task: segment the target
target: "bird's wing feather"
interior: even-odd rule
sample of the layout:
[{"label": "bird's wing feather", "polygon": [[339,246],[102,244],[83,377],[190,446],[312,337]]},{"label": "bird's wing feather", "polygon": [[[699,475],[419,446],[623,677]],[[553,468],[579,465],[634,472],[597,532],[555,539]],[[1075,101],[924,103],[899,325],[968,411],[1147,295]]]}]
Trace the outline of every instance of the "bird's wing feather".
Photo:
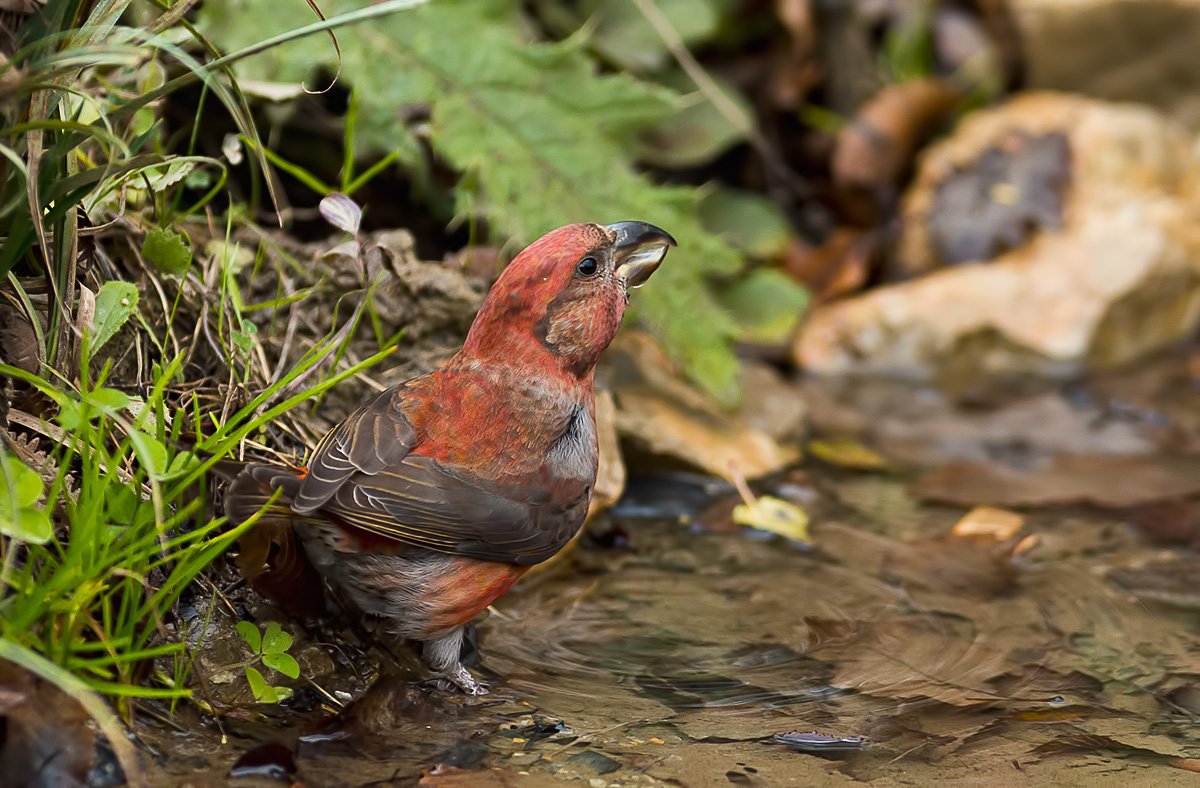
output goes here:
[{"label": "bird's wing feather", "polygon": [[375,400],[356,411],[321,439],[309,460],[307,472],[291,505],[294,511],[303,514],[311,513],[329,501],[354,473],[376,474],[401,462],[416,443],[416,433],[401,408],[402,386],[384,391]]},{"label": "bird's wing feather", "polygon": [[358,476],[340,488],[321,509],[353,526],[409,546],[485,560],[528,565],[539,563],[554,555],[575,534],[586,513],[588,495],[573,496],[571,505],[556,504],[545,494],[530,502],[517,502],[500,490],[491,489],[430,458],[411,454],[402,461],[371,476]]}]

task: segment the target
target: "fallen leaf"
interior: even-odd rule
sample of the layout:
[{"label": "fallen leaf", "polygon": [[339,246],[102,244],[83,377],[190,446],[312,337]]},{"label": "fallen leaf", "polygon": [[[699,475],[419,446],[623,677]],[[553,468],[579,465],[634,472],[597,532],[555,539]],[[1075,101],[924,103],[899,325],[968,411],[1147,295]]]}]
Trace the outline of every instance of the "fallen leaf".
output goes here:
[{"label": "fallen leaf", "polygon": [[56,687],[8,661],[0,661],[0,696],[3,700],[3,739],[0,743],[0,775],[5,786],[54,786],[58,788],[83,788],[96,755],[95,735],[89,726],[89,717],[81,706]]},{"label": "fallen leaf", "polygon": [[919,588],[934,592],[960,595],[979,600],[989,600],[1012,589],[1016,581],[1016,569],[1011,560],[1018,542],[1014,539],[998,541],[992,535],[968,536],[950,533],[898,545],[885,556],[881,568],[881,576],[901,581],[906,588]]},{"label": "fallen leaf", "polygon": [[966,706],[1002,700],[989,685],[990,681],[1008,671],[1011,665],[1004,654],[976,640],[970,640],[952,632],[935,630],[933,623],[900,620],[876,622],[806,618],[810,642],[804,654],[835,663],[836,671],[832,686],[854,690],[877,697],[899,699],[928,698],[956,706]]},{"label": "fallen leaf", "polygon": [[1107,737],[1082,733],[1070,733],[1055,738],[1030,750],[1030,754],[1045,757],[1082,751],[1109,750],[1119,750],[1126,749],[1123,745]]},{"label": "fallen leaf", "polygon": [[961,99],[961,94],[946,81],[934,77],[903,82],[886,87],[860,108],[854,120],[842,127],[837,136],[831,167],[834,181],[839,187],[870,190],[894,188],[900,174],[909,163],[919,143],[930,134],[935,125],[945,120]]},{"label": "fallen leaf", "polygon": [[728,478],[730,462],[734,462],[748,478],[755,478],[780,469],[799,458],[799,447],[777,441],[764,431],[752,428],[740,417],[726,413],[710,398],[683,380],[669,359],[648,335],[633,330],[621,334],[607,352],[601,372],[613,392],[617,406],[617,429],[622,438],[626,463],[633,469],[640,463],[660,473],[671,467],[699,468],[713,475]]},{"label": "fallen leaf", "polygon": [[957,537],[988,536],[997,541],[1006,541],[1020,531],[1026,521],[1024,516],[1014,512],[987,506],[980,506],[971,510],[953,527],[952,532]]},{"label": "fallen leaf", "polygon": [[1107,578],[1117,586],[1141,600],[1158,602],[1191,609],[1200,609],[1200,560],[1192,558],[1151,562],[1139,568],[1117,567],[1108,572]]},{"label": "fallen leaf", "polygon": [[1200,546],[1200,501],[1195,500],[1157,502],[1135,507],[1128,512],[1129,519],[1150,542],[1157,545],[1193,547]]},{"label": "fallen leaf", "polygon": [[626,470],[621,454],[616,426],[616,406],[611,392],[602,389],[596,391],[596,425],[599,448],[598,470],[591,503],[588,514],[589,519],[598,512],[612,506],[624,494],[626,479]]},{"label": "fallen leaf", "polygon": [[1174,758],[1168,761],[1168,765],[1180,769],[1192,772],[1200,772],[1200,759],[1190,758]]},{"label": "fallen leaf", "polygon": [[1200,493],[1200,469],[1193,459],[1062,455],[1047,467],[1034,471],[1022,471],[998,464],[965,461],[951,463],[921,477],[914,486],[914,493],[923,498],[962,505],[1023,506],[1031,507],[1075,503],[1088,503],[1103,507],[1123,508],[1151,502],[1185,498]]},{"label": "fallen leaf", "polygon": [[807,403],[799,387],[770,364],[752,359],[742,359],[740,365],[740,380],[743,391],[743,400],[739,415],[748,426],[763,432],[782,444],[795,443],[804,435],[808,414]]},{"label": "fallen leaf", "polygon": [[866,283],[876,264],[878,247],[876,235],[844,227],[837,227],[818,247],[794,238],[786,250],[782,265],[789,275],[813,289],[816,303],[823,303],[831,299],[857,291]]},{"label": "fallen leaf", "polygon": [[789,34],[787,45],[782,47],[773,59],[768,85],[768,93],[776,107],[782,110],[795,109],[807,93],[821,81],[820,65],[815,58],[815,50],[817,30],[810,0],[776,0],[776,16]]},{"label": "fallen leaf", "polygon": [[810,454],[830,464],[845,468],[871,470],[887,469],[888,463],[882,456],[873,450],[849,438],[834,438],[832,439],[816,439],[809,442],[807,448]]},{"label": "fallen leaf", "polygon": [[734,508],[732,515],[733,521],[741,525],[759,529],[783,536],[789,540],[806,544],[810,541],[808,526],[809,522],[808,515],[799,506],[772,496],[758,496],[753,502],[740,504]]},{"label": "fallen leaf", "polygon": [[802,395],[809,406],[814,429],[853,438],[881,450],[891,461],[908,465],[933,467],[955,460],[993,460],[1004,457],[1031,464],[1061,454],[1098,455],[1141,455],[1155,452],[1160,446],[1136,423],[1107,417],[1102,403],[1074,401],[1059,393],[1050,393],[968,409],[949,395],[912,382],[855,378],[851,382],[809,378],[801,382]]}]

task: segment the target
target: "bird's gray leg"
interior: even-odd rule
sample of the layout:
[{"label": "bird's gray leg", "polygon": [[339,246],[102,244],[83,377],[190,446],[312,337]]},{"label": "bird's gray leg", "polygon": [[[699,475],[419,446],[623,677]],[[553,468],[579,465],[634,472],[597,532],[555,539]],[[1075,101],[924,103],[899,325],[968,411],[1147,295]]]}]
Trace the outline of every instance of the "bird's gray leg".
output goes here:
[{"label": "bird's gray leg", "polygon": [[451,688],[447,684],[457,688],[468,695],[483,695],[489,692],[489,686],[477,680],[460,662],[460,657],[465,629],[461,627],[439,638],[424,642],[422,652],[425,660],[432,669],[443,677],[438,684],[445,689]]}]

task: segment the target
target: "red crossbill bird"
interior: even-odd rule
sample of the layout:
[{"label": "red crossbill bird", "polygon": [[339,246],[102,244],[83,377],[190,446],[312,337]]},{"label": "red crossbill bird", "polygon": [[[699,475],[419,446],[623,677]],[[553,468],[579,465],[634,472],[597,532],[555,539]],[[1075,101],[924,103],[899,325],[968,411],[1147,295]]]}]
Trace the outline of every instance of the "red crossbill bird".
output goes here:
[{"label": "red crossbill bird", "polygon": [[305,470],[258,464],[247,465],[228,488],[225,505],[231,522],[242,523],[265,507],[264,516],[288,520],[313,566],[339,599],[363,614],[382,618],[389,635],[422,643],[423,658],[439,676],[469,695],[488,691],[459,661],[465,625],[517,582],[529,568],[556,555],[582,528],[595,484],[598,456],[594,393],[595,363],[618,331],[628,300],[628,289],[644,284],[676,242],[664,230],[638,221],[609,225],[577,224],[555,229],[528,247],[504,270],[486,298],[460,351],[442,367],[383,392],[327,433],[312,452]]}]

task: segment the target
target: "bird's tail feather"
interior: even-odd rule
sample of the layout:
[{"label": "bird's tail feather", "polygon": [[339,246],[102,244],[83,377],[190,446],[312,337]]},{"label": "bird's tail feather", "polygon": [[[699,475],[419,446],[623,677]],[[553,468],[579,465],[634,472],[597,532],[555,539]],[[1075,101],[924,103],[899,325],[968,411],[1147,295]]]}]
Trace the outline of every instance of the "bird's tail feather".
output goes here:
[{"label": "bird's tail feather", "polygon": [[296,516],[289,505],[300,488],[301,477],[291,469],[257,463],[244,466],[232,481],[225,497],[225,512],[233,524],[241,524],[263,510],[262,519],[284,518],[290,521]]},{"label": "bird's tail feather", "polygon": [[249,464],[231,482],[225,498],[226,513],[232,524],[240,524],[259,514],[256,525],[239,538],[239,553],[236,561],[243,575],[256,591],[278,604],[291,615],[301,617],[319,615],[324,609],[324,588],[320,577],[297,538],[293,525],[297,516],[289,506],[299,489],[301,477],[296,470],[263,464]]}]

